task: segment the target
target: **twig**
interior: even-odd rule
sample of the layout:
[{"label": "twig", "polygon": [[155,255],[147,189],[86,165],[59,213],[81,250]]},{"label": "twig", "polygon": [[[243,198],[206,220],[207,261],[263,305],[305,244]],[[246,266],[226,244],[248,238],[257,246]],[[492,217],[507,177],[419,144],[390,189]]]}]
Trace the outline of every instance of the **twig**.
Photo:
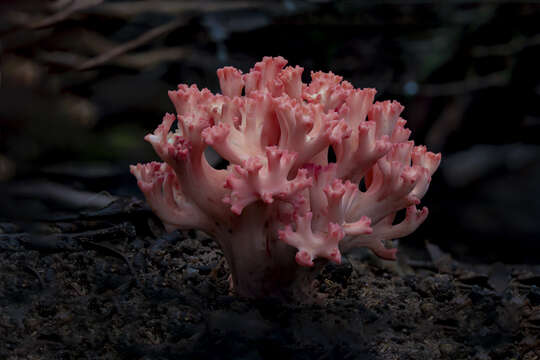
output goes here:
[{"label": "twig", "polygon": [[138,287],[141,285],[136,272],[135,271],[132,266],[132,264],[123,253],[111,246],[105,245],[90,241],[84,242],[84,247],[89,248],[100,251],[109,253],[111,255],[123,260],[134,279]]},{"label": "twig", "polygon": [[509,82],[511,73],[508,69],[502,71],[493,73],[485,76],[467,78],[461,81],[450,82],[441,84],[426,84],[420,85],[419,94],[432,97],[445,96],[449,96],[467,93],[478,90],[493,87],[498,87],[505,86]]},{"label": "twig", "polygon": [[101,4],[104,0],[74,0],[71,5],[68,6],[62,10],[35,23],[27,25],[29,28],[34,29],[50,26],[66,19],[74,13],[78,11],[92,7]]},{"label": "twig", "polygon": [[105,53],[86,61],[77,67],[77,70],[85,70],[102,65],[121,55],[142,45],[183,25],[188,21],[188,17],[182,17],[160,26],[154,28],[136,38],[116,47]]},{"label": "twig", "polygon": [[170,48],[163,48],[141,52],[125,54],[114,60],[114,63],[124,67],[138,69],[142,69],[168,61],[177,60],[184,58],[192,51],[186,47],[172,47]]},{"label": "twig", "polygon": [[28,181],[8,187],[8,193],[17,196],[35,198],[58,202],[63,204],[72,208],[102,208],[111,204],[117,197],[73,189],[67,186],[61,184],[45,181]]},{"label": "twig", "polygon": [[68,6],[74,0],[54,0],[47,6],[51,9],[54,10],[59,11],[64,8]]},{"label": "twig", "polygon": [[472,100],[471,96],[460,95],[462,96],[455,96],[448,101],[441,113],[433,124],[429,129],[426,135],[426,143],[430,145],[433,149],[442,149],[448,138],[454,131],[460,127],[465,112]]},{"label": "twig", "polygon": [[528,47],[536,46],[540,45],[540,34],[528,38],[521,36],[517,37],[513,39],[507,43],[489,46],[477,46],[472,49],[472,55],[475,57],[502,56],[509,56],[519,52]]},{"label": "twig", "polygon": [[[191,49],[182,47],[172,47],[170,48],[162,48],[140,52],[124,54],[110,60],[110,63],[122,67],[136,69],[142,69],[156,65],[168,61],[183,59],[192,52]],[[89,61],[87,57],[75,53],[59,51],[51,52],[40,52],[37,57],[47,63],[68,68],[77,68],[81,63]]]},{"label": "twig", "polygon": [[244,1],[203,1],[199,0],[185,1],[157,0],[155,1],[140,1],[118,2],[110,2],[104,4],[98,8],[92,9],[92,12],[96,12],[102,15],[129,18],[148,12],[157,13],[162,13],[172,15],[178,15],[193,11],[199,11],[206,12],[219,11],[234,10],[250,8],[260,8],[264,6],[266,2]]},{"label": "twig", "polygon": [[64,51],[44,51],[38,53],[37,58],[45,63],[63,67],[72,68],[77,66],[84,61],[87,61],[87,57],[76,53]]},{"label": "twig", "polygon": [[120,239],[131,238],[135,236],[135,229],[133,225],[129,222],[125,222],[107,228],[79,233],[71,234],[64,234],[59,237],[66,236],[80,242],[85,242],[92,241],[90,242],[110,241]]},{"label": "twig", "polygon": [[29,265],[25,264],[24,266],[23,264],[23,269],[25,270],[36,277],[38,280],[40,284],[40,286],[43,290],[45,288],[45,284],[41,276],[37,271],[37,270],[32,267]]},{"label": "twig", "polygon": [[85,243],[98,243],[102,241],[109,241],[120,240],[135,236],[135,230],[132,224],[126,222],[103,229],[88,231],[84,232],[67,234],[39,235],[31,235],[27,233],[15,234],[5,234],[0,236],[0,241],[7,239],[12,241],[16,241],[16,245],[6,249],[15,251],[22,250],[21,245],[27,249],[31,249],[56,252],[63,251],[81,251]]}]

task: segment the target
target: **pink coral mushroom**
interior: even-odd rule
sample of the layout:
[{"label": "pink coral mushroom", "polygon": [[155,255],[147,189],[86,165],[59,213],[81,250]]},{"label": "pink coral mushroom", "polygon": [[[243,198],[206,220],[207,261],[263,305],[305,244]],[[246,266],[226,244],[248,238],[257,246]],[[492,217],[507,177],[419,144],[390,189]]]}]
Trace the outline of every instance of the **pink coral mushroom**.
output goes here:
[{"label": "pink coral mushroom", "polygon": [[[333,73],[312,72],[310,85],[302,83],[302,67],[285,67],[287,61],[281,57],[265,57],[246,74],[232,67],[217,70],[222,94],[213,94],[208,90],[182,84],[168,93],[178,115],[166,114],[161,125],[145,138],[164,162],[132,165],[131,170],[151,207],[169,231],[176,229],[200,229],[218,241],[229,264],[234,288],[238,294],[249,297],[305,293],[308,284],[306,268],[327,260],[340,264],[342,254],[356,247],[367,247],[383,259],[396,259],[396,249],[387,249],[382,241],[407,236],[417,229],[428,215],[427,208],[417,209],[440,162],[441,155],[428,152],[425,146],[416,146],[409,139],[411,131],[405,128],[406,121],[400,117],[404,107],[394,101],[374,102],[375,89],[357,89]],[[231,164],[224,170],[215,169],[205,160],[204,151],[209,145]],[[405,219],[395,224],[396,212],[406,208]],[[336,161],[329,164],[329,148],[334,150]],[[178,125],[175,131],[170,130],[175,121]]]}]

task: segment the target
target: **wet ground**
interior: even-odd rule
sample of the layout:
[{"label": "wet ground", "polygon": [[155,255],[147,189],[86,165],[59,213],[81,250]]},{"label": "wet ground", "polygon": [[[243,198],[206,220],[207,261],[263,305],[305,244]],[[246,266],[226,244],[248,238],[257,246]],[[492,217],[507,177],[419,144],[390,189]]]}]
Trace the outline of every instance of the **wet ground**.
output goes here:
[{"label": "wet ground", "polygon": [[210,238],[193,231],[165,234],[149,210],[139,200],[119,199],[102,210],[52,214],[30,227],[22,223],[1,223],[0,230],[0,359],[276,359],[534,359],[540,359],[540,267],[521,265],[471,265],[458,262],[434,245],[427,244],[423,258],[418,250],[402,249],[398,263],[381,262],[362,251],[347,257],[341,266],[328,265],[318,279],[318,288],[324,299],[315,305],[281,304],[274,301],[252,301],[240,299],[229,293],[228,272],[221,252]]}]

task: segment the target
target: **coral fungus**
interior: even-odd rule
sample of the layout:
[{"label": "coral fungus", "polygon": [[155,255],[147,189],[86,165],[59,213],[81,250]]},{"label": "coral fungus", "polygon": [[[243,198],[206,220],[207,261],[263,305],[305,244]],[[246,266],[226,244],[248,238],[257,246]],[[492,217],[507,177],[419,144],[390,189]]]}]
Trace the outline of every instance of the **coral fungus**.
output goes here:
[{"label": "coral fungus", "polygon": [[[285,67],[287,61],[281,57],[266,57],[245,74],[230,66],[217,70],[222,94],[213,94],[207,89],[199,90],[196,85],[179,85],[177,90],[168,92],[177,114],[166,114],[161,125],[145,138],[154,148],[163,163],[140,164],[130,167],[149,204],[168,230],[197,228],[205,232],[219,242],[230,267],[234,290],[242,296],[253,297],[304,293],[309,281],[305,277],[306,269],[325,261],[340,263],[342,254],[355,247],[366,247],[384,259],[396,259],[396,249],[387,249],[382,241],[403,237],[415,231],[428,215],[427,208],[417,209],[442,156],[427,151],[426,146],[416,146],[409,139],[411,131],[405,127],[406,121],[400,117],[403,107],[396,101],[374,102],[375,89],[357,89],[333,73],[316,72],[311,74],[311,84],[302,83],[302,67]],[[215,169],[206,160],[204,150],[209,146],[230,163],[226,169]],[[396,212],[406,208],[406,216],[401,222],[395,223]],[[330,147],[335,155],[335,162],[328,162]],[[176,120],[176,131],[170,129]]]}]

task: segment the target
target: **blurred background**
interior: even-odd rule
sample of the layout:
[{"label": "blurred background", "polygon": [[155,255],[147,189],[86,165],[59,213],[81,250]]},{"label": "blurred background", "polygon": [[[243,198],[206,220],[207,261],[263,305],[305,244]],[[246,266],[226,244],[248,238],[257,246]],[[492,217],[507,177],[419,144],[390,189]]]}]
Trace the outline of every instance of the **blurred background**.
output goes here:
[{"label": "blurred background", "polygon": [[245,72],[264,56],[284,56],[290,64],[304,67],[304,81],[309,81],[309,71],[331,71],[342,76],[356,87],[375,87],[378,91],[377,100],[396,99],[406,106],[404,116],[417,144],[425,144],[434,152],[443,152],[443,162],[423,203],[430,207],[430,216],[422,228],[401,244],[422,248],[427,240],[462,261],[520,263],[540,263],[540,3],[533,1],[453,1],[441,2],[425,0],[340,1],[308,0],[260,1],[74,0],[0,0],[0,221],[30,221],[46,218],[54,212],[103,207],[119,196],[142,196],[128,170],[128,164],[158,159],[142,137],[158,125],[164,113],[174,111],[166,92],[180,83],[194,84],[218,91],[216,69],[229,64]]}]

